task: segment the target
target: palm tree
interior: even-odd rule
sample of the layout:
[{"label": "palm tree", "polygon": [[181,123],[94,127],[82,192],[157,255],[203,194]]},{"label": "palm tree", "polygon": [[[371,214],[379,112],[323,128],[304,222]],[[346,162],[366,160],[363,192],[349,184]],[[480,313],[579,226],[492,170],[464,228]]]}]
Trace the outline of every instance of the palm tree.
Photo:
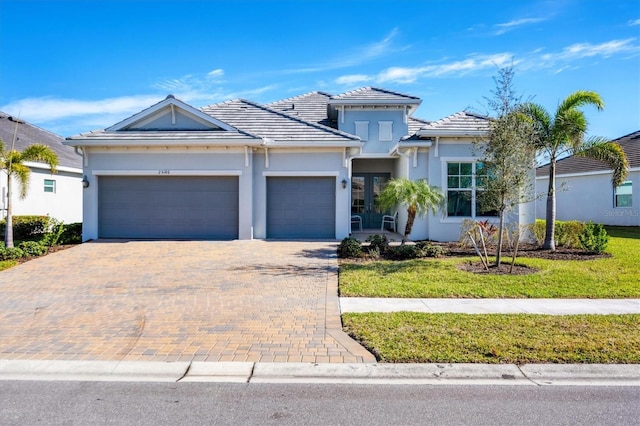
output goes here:
[{"label": "palm tree", "polygon": [[7,174],[7,210],[5,234],[5,247],[13,247],[12,194],[12,178],[15,177],[19,186],[19,194],[21,199],[26,198],[31,170],[23,163],[29,161],[33,161],[46,163],[50,166],[52,173],[55,173],[58,160],[56,153],[48,146],[41,144],[34,144],[29,146],[21,152],[13,149],[9,149],[5,150],[4,143],[0,139],[0,169]]},{"label": "palm tree", "polygon": [[430,186],[425,179],[414,181],[404,178],[397,178],[389,181],[381,192],[379,200],[382,209],[387,210],[399,204],[407,208],[408,217],[401,245],[405,243],[412,230],[416,215],[422,216],[430,210],[435,213],[442,205],[444,201],[444,196],[437,187]]},{"label": "palm tree", "polygon": [[604,102],[598,93],[591,91],[584,91],[580,90],[572,93],[560,103],[553,118],[541,105],[530,103],[523,108],[535,127],[534,143],[537,151],[545,155],[549,162],[549,180],[546,198],[546,220],[545,239],[543,248],[555,251],[555,240],[556,195],[555,185],[556,163],[559,158],[565,155],[576,155],[603,161],[613,169],[612,183],[614,187],[618,186],[626,179],[628,166],[626,157],[620,146],[601,137],[593,137],[585,140],[585,135],[588,125],[585,115],[579,108],[588,105],[593,105],[599,110],[603,110]]}]

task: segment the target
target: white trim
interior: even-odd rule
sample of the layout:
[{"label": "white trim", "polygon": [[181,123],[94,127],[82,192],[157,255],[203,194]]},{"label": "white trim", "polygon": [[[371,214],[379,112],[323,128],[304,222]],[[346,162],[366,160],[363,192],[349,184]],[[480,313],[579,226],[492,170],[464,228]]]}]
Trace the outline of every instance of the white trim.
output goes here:
[{"label": "white trim", "polygon": [[[393,121],[378,121],[379,131],[378,140],[381,142],[389,142],[393,141]],[[388,136],[388,137],[383,138],[383,136]],[[387,134],[388,131],[388,135]]]},{"label": "white trim", "polygon": [[157,169],[153,170],[95,170],[91,172],[95,176],[160,176],[158,177],[167,176],[240,176],[244,173],[240,170],[186,170],[164,169]]},{"label": "white trim", "polygon": [[263,171],[263,176],[268,177],[337,177],[341,176],[339,172],[327,171]]},{"label": "white trim", "polygon": [[226,131],[236,131],[235,128],[179,100],[172,96],[168,96],[168,97],[156,104],[106,129],[108,131],[116,131],[121,130],[131,125],[140,123],[151,118],[168,106],[172,109],[174,105],[186,113],[198,118],[209,124]]},{"label": "white trim", "polygon": [[[606,170],[602,171],[595,171],[578,173],[574,173],[560,174],[556,173],[556,178],[563,177],[582,177],[586,176],[605,175],[609,175],[614,172],[611,170]],[[536,180],[543,179],[549,179],[548,174],[543,176],[536,176]],[[640,167],[632,168],[628,169],[628,172],[640,171]]]},{"label": "white trim", "polygon": [[[23,164],[26,166],[30,168],[34,168],[46,170],[51,170],[51,169],[48,164],[39,163],[35,162],[24,162]],[[82,172],[82,168],[76,168],[64,166],[58,166],[57,165],[56,170],[62,172],[76,173],[81,174]]]}]

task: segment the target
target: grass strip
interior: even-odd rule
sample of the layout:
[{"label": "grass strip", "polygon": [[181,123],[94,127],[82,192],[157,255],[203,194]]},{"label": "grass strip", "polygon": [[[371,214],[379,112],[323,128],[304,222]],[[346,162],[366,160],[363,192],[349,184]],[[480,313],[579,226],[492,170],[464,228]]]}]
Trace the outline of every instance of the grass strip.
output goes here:
[{"label": "grass strip", "polygon": [[380,362],[399,363],[512,363],[516,364],[537,363],[596,363],[615,364],[640,363],[640,315],[571,315],[563,316],[520,314],[432,314],[408,312],[391,313],[349,313],[342,316],[344,330],[374,354]]},{"label": "grass strip", "polygon": [[640,248],[640,236],[636,236],[637,227],[612,236],[607,251],[611,253],[612,257],[589,260],[552,260],[520,257],[516,263],[536,268],[537,272],[527,275],[505,275],[477,274],[459,269],[457,265],[465,262],[478,261],[478,257],[458,258],[422,259],[395,262],[391,261],[376,261],[360,263],[341,262],[339,273],[340,295],[350,297],[465,298],[631,298],[640,297],[640,270],[637,259]]}]

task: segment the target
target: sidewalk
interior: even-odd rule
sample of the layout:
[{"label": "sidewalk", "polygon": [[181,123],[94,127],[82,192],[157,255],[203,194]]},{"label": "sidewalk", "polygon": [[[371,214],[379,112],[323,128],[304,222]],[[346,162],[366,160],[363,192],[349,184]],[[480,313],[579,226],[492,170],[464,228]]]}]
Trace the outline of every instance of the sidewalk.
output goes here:
[{"label": "sidewalk", "polygon": [[430,313],[507,314],[536,314],[559,315],[597,314],[635,314],[640,313],[640,299],[442,299],[426,298],[422,299],[412,298],[372,298],[340,297],[340,307],[342,313],[389,312],[408,311]]}]

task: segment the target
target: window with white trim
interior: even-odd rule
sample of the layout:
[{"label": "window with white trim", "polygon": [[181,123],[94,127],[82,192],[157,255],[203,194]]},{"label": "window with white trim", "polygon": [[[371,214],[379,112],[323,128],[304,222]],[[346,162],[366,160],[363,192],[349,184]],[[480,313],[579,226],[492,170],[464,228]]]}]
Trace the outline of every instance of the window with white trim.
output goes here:
[{"label": "window with white trim", "polygon": [[47,193],[55,193],[56,191],[56,181],[51,179],[44,179],[44,192]]},{"label": "window with white trim", "polygon": [[625,181],[619,186],[615,188],[614,193],[614,207],[632,207],[632,181]]},{"label": "window with white trim", "polygon": [[393,135],[392,128],[393,122],[391,121],[380,121],[379,123],[378,121],[379,127],[379,141],[392,141],[393,139]]},{"label": "window with white trim", "polygon": [[355,133],[362,141],[366,141],[368,140],[369,128],[369,122],[367,121],[355,121]]},{"label": "window with white trim", "polygon": [[486,169],[481,162],[447,162],[447,216],[452,217],[466,217],[497,216],[497,212],[487,207],[483,201],[484,191],[488,177]]}]

